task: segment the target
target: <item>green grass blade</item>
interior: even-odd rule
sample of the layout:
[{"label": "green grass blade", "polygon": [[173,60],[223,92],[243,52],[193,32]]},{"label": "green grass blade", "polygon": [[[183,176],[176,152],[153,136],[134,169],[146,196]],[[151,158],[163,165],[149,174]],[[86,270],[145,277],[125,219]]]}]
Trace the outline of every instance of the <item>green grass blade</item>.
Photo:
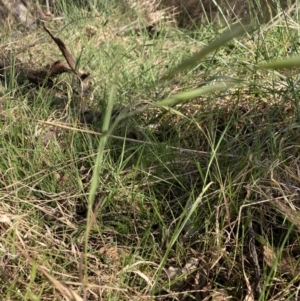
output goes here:
[{"label": "green grass blade", "polygon": [[207,86],[196,89],[190,91],[179,93],[171,97],[157,102],[151,105],[151,107],[156,107],[173,106],[182,103],[186,101],[191,100],[202,95],[211,93],[222,90],[227,89],[231,86],[230,85],[220,84],[216,84],[218,85]]},{"label": "green grass blade", "polygon": [[296,56],[291,58],[281,60],[277,60],[266,63],[259,64],[257,67],[259,69],[273,69],[277,70],[282,69],[291,69],[300,66],[300,56]]},{"label": "green grass blade", "polygon": [[216,50],[234,38],[235,38],[244,34],[245,33],[250,31],[253,27],[254,26],[248,25],[244,26],[241,24],[237,24],[230,29],[224,33],[218,38],[209,44],[200,51],[193,54],[190,58],[185,60],[167,74],[163,79],[171,79],[177,74],[181,72],[190,68],[198,63],[206,56],[210,53]]},{"label": "green grass blade", "polygon": [[[116,87],[114,84],[111,89],[107,105],[103,123],[102,130],[104,134],[100,139],[100,140],[94,167],[89,196],[88,199],[88,208],[86,226],[84,245],[84,254],[87,254],[88,250],[88,245],[90,230],[90,225],[93,213],[93,206],[95,198],[99,184],[99,180],[101,168],[103,161],[105,147],[108,139],[108,134],[107,134],[109,127],[113,107],[114,99],[116,91]],[[87,255],[84,258],[84,278],[87,279],[87,266],[88,268],[87,259]]]},{"label": "green grass blade", "polygon": [[113,86],[110,92],[109,100],[108,101],[104,118],[102,130],[103,135],[100,140],[98,149],[97,156],[95,163],[93,174],[90,191],[88,203],[89,203],[89,206],[92,206],[98,186],[99,182],[99,173],[102,165],[103,159],[104,149],[107,142],[108,137],[107,133],[108,131],[113,108],[114,98],[116,90],[116,86]]}]

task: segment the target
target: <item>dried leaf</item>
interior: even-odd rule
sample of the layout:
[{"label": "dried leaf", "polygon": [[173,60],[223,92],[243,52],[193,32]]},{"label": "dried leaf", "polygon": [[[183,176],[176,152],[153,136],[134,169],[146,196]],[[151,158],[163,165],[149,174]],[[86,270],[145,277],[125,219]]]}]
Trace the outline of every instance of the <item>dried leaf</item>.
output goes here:
[{"label": "dried leaf", "polygon": [[[16,64],[15,62],[7,60],[0,60],[0,74],[3,75],[11,72],[12,66],[13,64],[16,71],[15,73],[17,80],[20,84],[24,84],[27,80],[31,83],[38,86],[43,85],[51,87],[53,84],[52,78],[53,78],[60,74],[68,72],[74,72],[70,67],[66,61],[56,61],[53,63],[47,65],[41,69],[35,70],[37,69],[28,68],[28,66],[24,64],[20,63]],[[82,73],[81,79],[84,80],[84,76]]]},{"label": "dried leaf", "polygon": [[264,260],[269,267],[273,268],[275,264],[277,266],[277,270],[282,274],[286,274],[290,276],[295,277],[299,275],[300,273],[300,269],[299,262],[287,252],[285,251],[282,252],[281,256],[279,256],[277,252],[266,246],[264,246],[263,249]]},{"label": "dried leaf", "polygon": [[70,67],[75,74],[77,74],[76,69],[76,62],[72,54],[71,55],[71,51],[69,48],[61,39],[54,36],[52,34],[48,28],[44,25],[44,30],[47,32],[57,45],[65,58]]},{"label": "dried leaf", "polygon": [[57,45],[65,58],[71,70],[78,76],[83,80],[87,77],[88,77],[89,73],[87,73],[76,70],[76,61],[74,57],[71,52],[70,48],[59,38],[54,36],[53,35],[48,28],[44,25],[44,29],[50,36]]},{"label": "dried leaf", "polygon": [[280,201],[275,198],[273,199],[274,203],[274,204],[280,212],[281,212],[288,218],[290,222],[294,224],[298,230],[298,233],[300,230],[300,216],[298,211],[291,209],[292,208],[285,203],[280,200]]}]

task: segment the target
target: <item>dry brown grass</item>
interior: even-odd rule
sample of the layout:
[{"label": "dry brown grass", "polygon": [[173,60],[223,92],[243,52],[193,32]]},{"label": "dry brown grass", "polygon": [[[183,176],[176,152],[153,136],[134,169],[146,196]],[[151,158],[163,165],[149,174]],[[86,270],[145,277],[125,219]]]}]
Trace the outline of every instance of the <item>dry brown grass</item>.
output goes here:
[{"label": "dry brown grass", "polygon": [[[222,0],[216,1],[217,7],[214,2],[209,0],[188,0],[184,1],[180,0],[162,0],[161,4],[164,7],[176,7],[178,13],[176,17],[179,27],[191,27],[198,26],[202,23],[212,22],[218,24],[224,24],[233,20],[242,18],[257,17],[265,22],[269,20],[277,14],[277,7],[274,7],[273,1],[261,0],[259,4],[255,1],[233,0],[228,1]],[[286,0],[281,0],[280,2],[282,9],[287,8],[288,4]]]},{"label": "dry brown grass", "polygon": [[[0,101],[1,132],[0,183],[0,295],[4,301],[32,300],[53,301],[65,299],[90,301],[107,300],[157,300],[161,301],[180,300],[258,300],[263,289],[266,300],[296,300],[299,281],[299,171],[298,104],[293,90],[273,80],[270,72],[256,74],[257,86],[230,90],[205,97],[167,109],[153,109],[122,123],[106,150],[92,218],[87,222],[86,207],[100,130],[80,123],[75,112],[76,106],[50,106],[54,90],[38,89],[29,92],[21,87],[4,89]],[[186,40],[182,37],[153,40],[131,34],[121,37],[114,33],[126,22],[123,16],[102,28],[98,19],[91,25],[72,28],[59,34],[64,36],[77,59],[83,46],[92,50],[85,60],[97,56],[92,74],[94,99],[81,99],[86,106],[102,97],[106,101],[107,92],[116,75],[133,69],[139,71],[148,58],[150,66],[166,62],[179,56],[202,46],[196,41]],[[167,96],[196,88],[212,75],[235,76],[228,54],[221,53],[214,62],[208,60],[209,70],[195,70],[193,79],[183,75],[163,89]],[[143,70],[137,76],[129,75],[119,80],[120,92],[117,96],[125,103],[128,99],[136,104],[153,101],[153,94],[162,87],[154,84],[140,90],[138,79],[148,73]],[[34,40],[39,43],[22,56],[24,60],[44,61],[61,55],[49,37],[40,32],[42,40],[32,34],[13,44],[21,46]],[[66,76],[56,87],[75,105],[74,81]],[[179,234],[178,228],[187,214],[190,200],[199,202],[191,220]],[[248,59],[255,51],[256,45],[240,41],[247,50]],[[44,144],[44,134],[51,127],[54,133]],[[159,76],[167,70],[159,64],[155,76]],[[114,67],[125,55],[129,57],[125,64]],[[136,140],[125,141],[130,132],[134,132]],[[230,54],[241,60],[235,47]],[[87,252],[84,252],[84,241],[88,231]],[[248,80],[252,74],[248,74],[238,73]],[[154,55],[149,45],[159,49]],[[33,102],[27,99],[30,92],[34,97]],[[152,75],[143,81],[147,84],[151,81]],[[288,79],[296,82],[296,74]],[[130,129],[124,129],[127,121]]]}]

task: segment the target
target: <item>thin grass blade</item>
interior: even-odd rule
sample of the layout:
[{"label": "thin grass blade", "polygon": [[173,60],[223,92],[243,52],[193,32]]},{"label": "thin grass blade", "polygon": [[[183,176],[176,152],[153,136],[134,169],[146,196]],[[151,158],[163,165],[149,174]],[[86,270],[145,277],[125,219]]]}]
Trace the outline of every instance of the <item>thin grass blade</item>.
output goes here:
[{"label": "thin grass blade", "polygon": [[197,64],[210,53],[216,50],[224,45],[233,39],[244,34],[244,33],[248,32],[254,28],[250,25],[246,25],[238,24],[236,25],[235,25],[230,29],[224,33],[218,38],[212,42],[210,43],[200,51],[193,54],[190,58],[185,60],[167,74],[163,79],[171,79],[177,74],[192,67]]},{"label": "thin grass blade", "polygon": [[259,64],[257,67],[259,69],[272,69],[276,70],[283,69],[291,69],[300,66],[300,56],[296,56],[294,57],[282,60],[273,61],[266,63]]},{"label": "thin grass blade", "polygon": [[152,104],[151,107],[167,107],[172,106],[188,101],[205,94],[213,93],[217,91],[221,91],[229,88],[232,86],[229,84],[215,84],[217,85],[207,86],[203,87],[189,91],[179,93],[169,98],[165,99],[162,100]]}]

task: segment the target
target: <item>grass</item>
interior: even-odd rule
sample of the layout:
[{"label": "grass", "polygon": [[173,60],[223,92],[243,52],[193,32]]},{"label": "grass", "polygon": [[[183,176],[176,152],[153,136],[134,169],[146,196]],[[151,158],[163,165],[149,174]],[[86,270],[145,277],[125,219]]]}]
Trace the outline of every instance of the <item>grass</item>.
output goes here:
[{"label": "grass", "polygon": [[[58,13],[65,17],[56,24],[49,22],[48,28],[69,45],[81,69],[91,72],[89,83],[82,89],[73,75],[60,75],[52,89],[44,87],[35,88],[16,81],[13,71],[2,80],[0,107],[1,128],[0,161],[0,252],[1,260],[0,295],[2,300],[80,300],[296,300],[299,294],[299,180],[299,82],[297,70],[288,65],[290,61],[279,62],[297,53],[299,27],[295,16],[281,16],[256,30],[240,36],[234,35],[229,39],[225,29],[215,29],[209,25],[193,31],[180,30],[163,24],[160,35],[152,40],[143,30],[139,36],[133,31],[117,34],[120,28],[135,21],[140,15],[104,1],[101,7],[105,13],[100,14],[97,7],[81,9],[65,1],[56,3]],[[2,48],[10,51],[12,44],[21,48],[32,43],[37,44],[16,55],[18,59],[38,67],[63,58],[56,46],[41,28],[22,37],[8,33]],[[80,122],[80,109],[92,112],[96,117],[92,126]],[[293,57],[292,67],[300,62]],[[120,110],[120,114],[113,115],[114,108]]]}]

